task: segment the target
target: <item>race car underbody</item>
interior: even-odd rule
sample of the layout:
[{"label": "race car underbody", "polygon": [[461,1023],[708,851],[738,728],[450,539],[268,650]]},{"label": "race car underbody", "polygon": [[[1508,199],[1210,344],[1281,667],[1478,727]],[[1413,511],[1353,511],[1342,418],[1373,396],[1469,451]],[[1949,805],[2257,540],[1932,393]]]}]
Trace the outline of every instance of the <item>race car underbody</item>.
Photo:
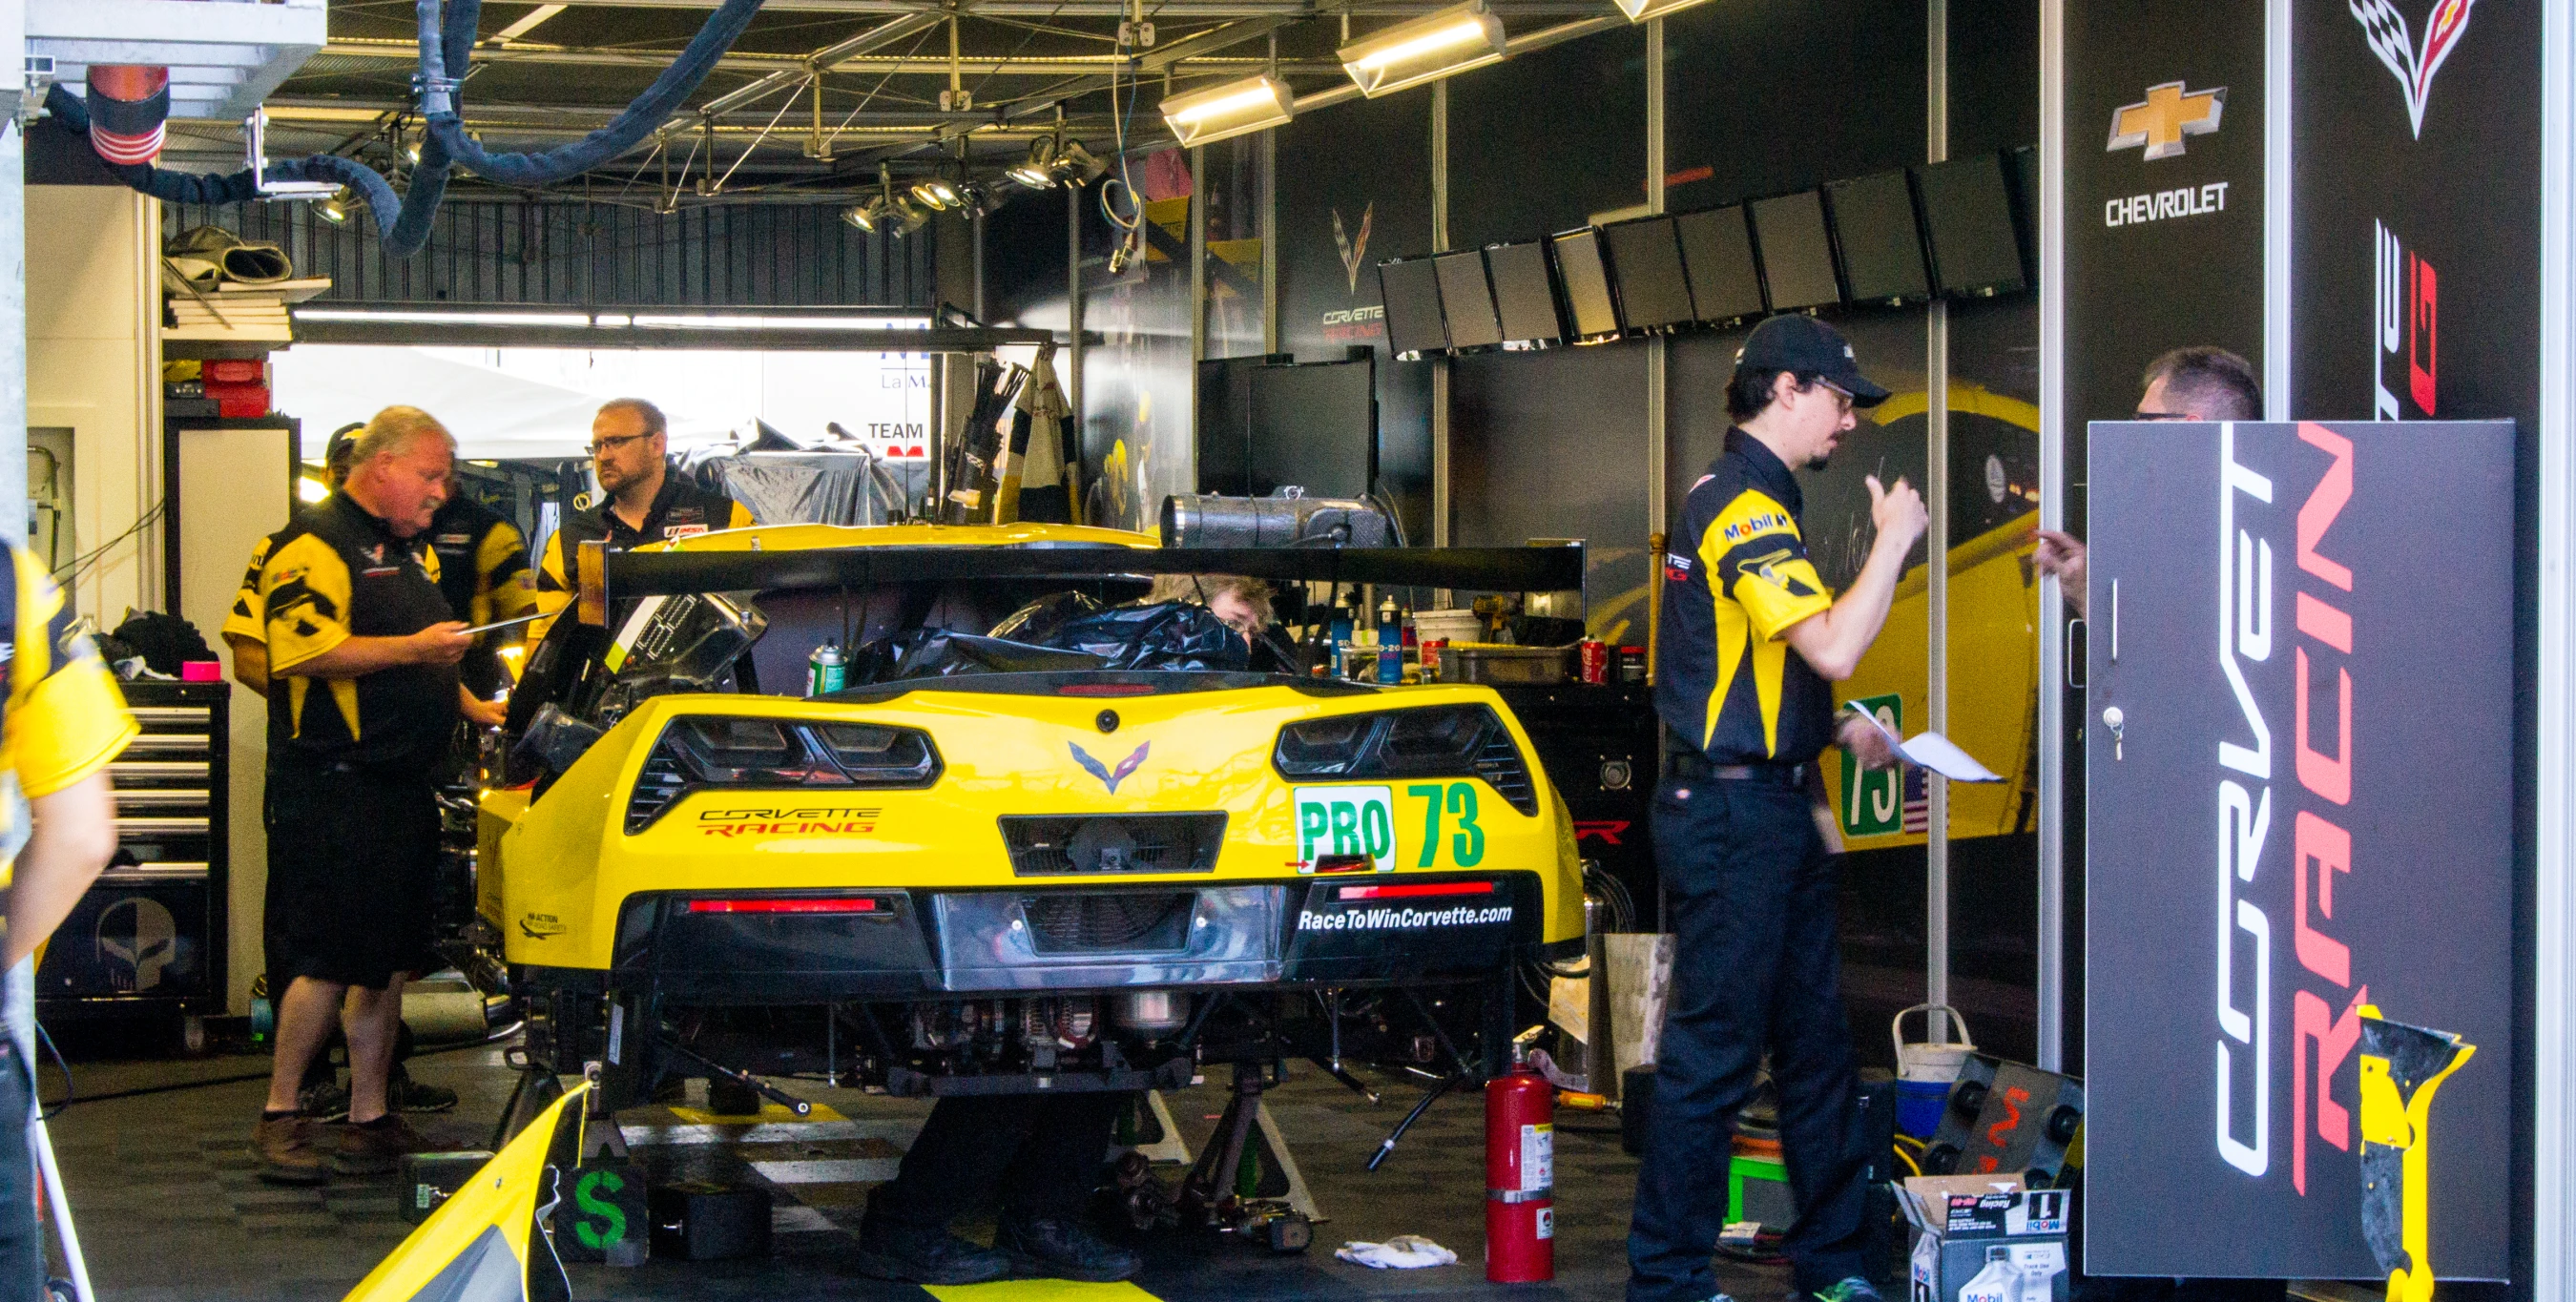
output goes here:
[{"label": "race car underbody", "polygon": [[[1580,549],[1183,551],[1100,529],[800,526],[715,533],[597,559],[594,619],[564,618],[540,647],[512,705],[510,773],[481,800],[477,894],[481,943],[507,967],[540,1072],[595,1075],[608,1110],[643,1101],[671,1077],[702,1076],[790,1101],[761,1077],[808,1075],[917,1095],[1139,1088],[1185,1085],[1201,1063],[1357,1054],[1372,1037],[1393,1056],[1469,1063],[1438,1011],[1465,1008],[1491,1062],[1508,1032],[1516,965],[1574,957],[1583,942],[1582,886],[1570,820],[1518,722],[1489,688],[1451,684],[1383,688],[1293,674],[1283,645],[1260,667],[1195,605],[1162,613],[1133,605],[1153,573],[1248,573],[1277,579],[1547,590],[1579,586]],[[852,649],[852,686],[805,696],[808,653],[829,639]],[[1029,617],[1041,608],[1092,622],[1068,632]],[[1161,629],[1105,643],[1100,627]]]}]

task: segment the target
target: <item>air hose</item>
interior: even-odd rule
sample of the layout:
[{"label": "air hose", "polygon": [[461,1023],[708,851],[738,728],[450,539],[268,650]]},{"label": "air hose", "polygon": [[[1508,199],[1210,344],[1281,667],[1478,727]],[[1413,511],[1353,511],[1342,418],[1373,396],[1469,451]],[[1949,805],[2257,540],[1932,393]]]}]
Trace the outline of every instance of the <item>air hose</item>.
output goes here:
[{"label": "air hose", "polygon": [[[420,90],[428,132],[407,190],[399,195],[384,176],[357,160],[326,154],[266,163],[269,179],[335,183],[354,190],[366,200],[386,256],[404,259],[425,246],[452,166],[506,185],[536,187],[568,179],[621,155],[658,128],[698,85],[747,26],[763,0],[725,0],[670,68],[607,126],[571,145],[539,154],[489,154],[465,132],[457,93],[476,38],[481,0],[417,0],[420,32]],[[256,200],[259,177],[247,170],[225,175],[204,175],[161,169],[147,162],[118,163],[101,156],[102,165],[130,188],[170,203],[220,205]],[[59,83],[49,88],[44,105],[63,127],[87,140],[91,135],[92,105]],[[119,120],[116,126],[130,132],[135,124]]]}]

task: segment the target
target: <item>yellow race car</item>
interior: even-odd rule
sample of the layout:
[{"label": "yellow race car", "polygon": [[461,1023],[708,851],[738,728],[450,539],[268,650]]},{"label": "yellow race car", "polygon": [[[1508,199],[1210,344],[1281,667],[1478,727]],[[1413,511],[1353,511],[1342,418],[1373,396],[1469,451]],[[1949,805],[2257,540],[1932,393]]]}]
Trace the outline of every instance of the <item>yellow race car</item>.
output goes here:
[{"label": "yellow race car", "polygon": [[507,967],[541,1071],[597,1074],[610,1108],[637,1102],[670,1075],[722,1077],[779,1097],[756,1078],[804,1072],[916,1094],[1174,1086],[1212,1044],[1322,990],[1480,981],[1495,1001],[1479,1030],[1506,1029],[1515,965],[1577,955],[1585,923],[1573,825],[1521,726],[1491,689],[1468,685],[1380,687],[1286,672],[1195,606],[1140,603],[1154,574],[1247,574],[1276,580],[1500,591],[1578,588],[1581,549],[1161,549],[1149,535],[1066,526],[885,526],[776,526],[711,533],[581,560],[582,617],[560,619],[531,659],[512,703],[509,768],[481,800],[477,888],[481,940]]}]

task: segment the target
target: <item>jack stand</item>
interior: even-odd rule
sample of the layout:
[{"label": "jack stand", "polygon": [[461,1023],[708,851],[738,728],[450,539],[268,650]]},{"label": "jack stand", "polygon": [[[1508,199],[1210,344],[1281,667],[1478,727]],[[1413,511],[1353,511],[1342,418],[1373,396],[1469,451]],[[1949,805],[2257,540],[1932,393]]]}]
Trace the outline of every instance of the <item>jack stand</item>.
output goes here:
[{"label": "jack stand", "polygon": [[1190,1165],[1193,1159],[1161,1091],[1147,1091],[1144,1097],[1162,1137],[1154,1143],[1134,1146],[1134,1150],[1151,1163]]},{"label": "jack stand", "polygon": [[[1184,1220],[1260,1239],[1273,1252],[1300,1252],[1311,1242],[1311,1224],[1323,1218],[1260,1095],[1271,1082],[1263,1064],[1236,1063],[1233,1096],[1219,1122],[1217,1133],[1182,1182],[1179,1203]],[[1268,1198],[1258,1196],[1263,1153],[1285,1183],[1284,1194]]]}]

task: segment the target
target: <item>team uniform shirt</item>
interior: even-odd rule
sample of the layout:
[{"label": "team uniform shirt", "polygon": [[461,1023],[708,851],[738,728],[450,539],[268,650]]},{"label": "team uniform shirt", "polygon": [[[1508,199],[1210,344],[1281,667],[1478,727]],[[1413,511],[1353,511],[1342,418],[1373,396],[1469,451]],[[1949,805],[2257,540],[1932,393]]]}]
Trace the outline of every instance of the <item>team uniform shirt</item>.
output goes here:
[{"label": "team uniform shirt", "polygon": [[1667,726],[1714,764],[1802,763],[1815,759],[1834,736],[1832,688],[1781,637],[1788,628],[1831,607],[1833,595],[1818,576],[1804,545],[1799,522],[1804,497],[1789,468],[1763,444],[1737,429],[1728,430],[1723,454],[1689,492],[1663,568],[1663,627],[1658,646],[1654,707]]},{"label": "team uniform shirt", "polygon": [[403,539],[344,495],[334,495],[272,537],[260,566],[253,606],[269,656],[271,764],[328,765],[345,763],[372,770],[426,772],[447,750],[458,719],[458,671],[454,665],[397,665],[353,679],[321,679],[295,673],[296,668],[355,637],[401,637],[456,617],[439,587],[437,556],[423,538]]},{"label": "team uniform shirt", "polygon": [[[5,696],[0,698],[0,765],[13,774],[21,794],[32,800],[63,791],[102,771],[140,731],[114,679],[100,659],[90,638],[75,627],[75,615],[40,563],[26,550],[11,544],[7,569],[0,571],[0,609],[11,622],[0,633],[0,675],[5,675]],[[0,1020],[21,1064],[34,1063],[34,1011],[32,970],[23,966],[7,973]],[[28,832],[0,805],[0,839],[12,863]]]},{"label": "team uniform shirt", "polygon": [[[536,593],[523,535],[509,519],[479,501],[461,495],[451,498],[433,518],[427,537],[438,559],[439,585],[456,617],[476,626],[525,615],[536,610]],[[516,635],[511,629],[481,634],[460,667],[467,688],[486,700],[510,682],[497,654],[498,643]]]},{"label": "team uniform shirt", "polygon": [[723,494],[707,491],[667,467],[663,481],[639,527],[631,528],[615,512],[609,499],[569,516],[548,541],[536,577],[537,606],[549,615],[531,625],[530,642],[542,640],[554,617],[571,604],[576,587],[572,567],[581,542],[604,541],[611,550],[621,550],[716,530],[747,527],[756,523],[746,508]]}]

